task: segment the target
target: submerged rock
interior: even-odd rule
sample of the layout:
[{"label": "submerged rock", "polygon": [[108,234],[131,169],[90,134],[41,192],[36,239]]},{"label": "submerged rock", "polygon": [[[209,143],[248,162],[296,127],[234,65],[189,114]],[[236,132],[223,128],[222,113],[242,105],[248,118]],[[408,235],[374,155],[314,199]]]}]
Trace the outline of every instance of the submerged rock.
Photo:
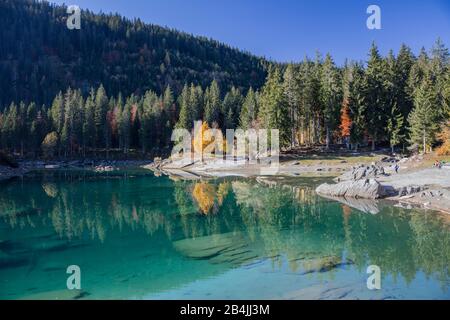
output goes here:
[{"label": "submerged rock", "polygon": [[350,265],[354,263],[350,261],[344,261],[341,257],[337,256],[327,256],[323,257],[305,260],[302,264],[304,272],[303,273],[323,272],[327,272],[339,267],[346,265]]},{"label": "submerged rock", "polygon": [[89,293],[83,290],[70,290],[67,289],[63,290],[59,290],[44,292],[37,293],[22,297],[21,300],[76,300],[84,298],[90,295]]}]

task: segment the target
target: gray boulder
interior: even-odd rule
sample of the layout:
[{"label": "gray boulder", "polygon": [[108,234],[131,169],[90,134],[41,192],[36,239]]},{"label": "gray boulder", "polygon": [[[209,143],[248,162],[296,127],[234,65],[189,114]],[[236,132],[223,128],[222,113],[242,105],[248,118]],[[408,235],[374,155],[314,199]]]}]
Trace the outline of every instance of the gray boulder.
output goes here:
[{"label": "gray boulder", "polygon": [[329,184],[325,183],[316,188],[316,192],[323,195],[335,197],[344,197],[368,199],[378,199],[386,196],[386,192],[383,186],[379,182],[374,179],[366,179],[362,180],[351,181],[345,181],[334,184]]},{"label": "gray boulder", "polygon": [[383,167],[375,164],[371,164],[373,165],[361,165],[354,167],[349,171],[340,176],[335,179],[337,182],[353,180],[354,181],[364,179],[376,178],[381,176],[385,176],[386,174]]},{"label": "gray boulder", "polygon": [[399,188],[397,191],[398,192],[398,196],[403,197],[401,196],[406,196],[414,194],[422,191],[426,189],[425,188],[424,186],[413,185],[409,185],[409,186]]}]

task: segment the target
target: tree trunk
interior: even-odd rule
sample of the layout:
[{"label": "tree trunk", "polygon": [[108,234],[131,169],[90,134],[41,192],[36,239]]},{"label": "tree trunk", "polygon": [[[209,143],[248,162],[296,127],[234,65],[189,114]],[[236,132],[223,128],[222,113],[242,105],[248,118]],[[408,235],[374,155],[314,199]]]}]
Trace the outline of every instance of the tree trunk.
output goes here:
[{"label": "tree trunk", "polygon": [[372,149],[371,147],[372,151],[375,151],[375,136],[372,140]]},{"label": "tree trunk", "polygon": [[423,153],[426,154],[426,139],[425,130],[423,130]]},{"label": "tree trunk", "polygon": [[326,130],[326,149],[329,150],[330,143],[329,128],[327,125]]}]

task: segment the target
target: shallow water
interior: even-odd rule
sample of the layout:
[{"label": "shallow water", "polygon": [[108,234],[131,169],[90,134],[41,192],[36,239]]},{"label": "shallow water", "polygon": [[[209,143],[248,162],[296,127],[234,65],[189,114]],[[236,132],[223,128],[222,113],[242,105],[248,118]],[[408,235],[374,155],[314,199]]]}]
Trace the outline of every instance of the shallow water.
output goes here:
[{"label": "shallow water", "polygon": [[[39,298],[44,299],[282,299],[450,299],[450,218],[430,211],[407,210],[380,203],[342,203],[322,198],[314,194],[314,188],[320,181],[312,179],[279,180],[275,183],[264,183],[253,179],[231,178],[200,182],[173,181],[166,177],[156,177],[138,170],[114,174],[93,174],[71,171],[41,172],[0,184],[0,299]],[[81,270],[82,293],[66,290],[67,270],[68,265],[78,265]],[[381,290],[367,289],[368,265],[378,265],[381,272]],[[354,205],[367,213],[350,207]]]}]

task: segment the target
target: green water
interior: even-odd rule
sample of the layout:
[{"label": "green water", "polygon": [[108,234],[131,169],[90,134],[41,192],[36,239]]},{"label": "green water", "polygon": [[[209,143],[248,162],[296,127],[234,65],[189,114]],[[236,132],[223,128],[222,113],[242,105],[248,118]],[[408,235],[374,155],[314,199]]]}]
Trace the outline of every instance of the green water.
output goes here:
[{"label": "green water", "polygon": [[[190,181],[174,181],[166,177],[158,177],[139,171],[130,171],[113,175],[95,175],[84,172],[57,171],[37,173],[0,184],[0,299],[36,298],[45,299],[63,298],[98,299],[388,299],[449,299],[450,231],[450,217],[428,211],[408,210],[381,203],[365,203],[361,206],[376,214],[360,211],[340,202],[324,199],[314,194],[314,187],[321,181],[312,179],[280,180],[275,183],[265,183],[253,179],[231,178],[200,182]],[[81,270],[82,294],[66,289],[68,265],[78,265]],[[381,272],[381,290],[369,290],[366,283],[369,276],[366,272],[369,265],[378,265]]]}]

